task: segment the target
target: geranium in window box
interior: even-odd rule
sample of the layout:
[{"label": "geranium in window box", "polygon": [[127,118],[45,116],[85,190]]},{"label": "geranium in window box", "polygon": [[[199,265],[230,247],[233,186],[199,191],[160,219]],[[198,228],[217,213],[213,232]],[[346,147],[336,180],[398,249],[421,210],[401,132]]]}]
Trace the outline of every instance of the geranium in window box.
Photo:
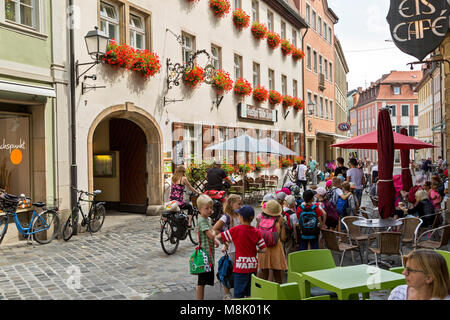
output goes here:
[{"label": "geranium in window box", "polygon": [[231,5],[229,1],[227,0],[209,0],[209,5],[210,7],[213,11],[216,16],[220,18],[224,17],[225,15],[229,13]]},{"label": "geranium in window box", "polygon": [[304,160],[303,156],[294,156],[294,162],[298,164],[300,164],[302,160]]},{"label": "geranium in window box", "polygon": [[282,95],[280,93],[275,90],[270,90],[269,92],[269,96],[268,100],[270,104],[275,105],[280,104],[282,100]]},{"label": "geranium in window box", "polygon": [[245,11],[241,9],[238,9],[233,11],[233,22],[236,28],[237,28],[240,30],[242,30],[248,27],[250,23],[250,17]]},{"label": "geranium in window box", "polygon": [[228,175],[233,174],[235,171],[235,169],[233,165],[225,163],[221,167],[227,174]]},{"label": "geranium in window box", "polygon": [[133,48],[124,44],[119,44],[112,40],[108,45],[106,53],[102,58],[102,61],[107,64],[111,65],[115,67],[119,67],[130,68],[134,59],[135,53]]},{"label": "geranium in window box", "polygon": [[296,97],[293,100],[293,106],[294,110],[298,111],[303,109],[304,108],[304,104],[303,100],[300,99]]},{"label": "geranium in window box", "polygon": [[204,71],[200,66],[196,65],[191,69],[187,70],[183,76],[184,83],[188,86],[192,88],[196,88],[197,86],[203,82],[204,75]]},{"label": "geranium in window box", "polygon": [[158,55],[147,50],[136,50],[134,59],[132,63],[132,70],[137,71],[145,78],[151,77],[160,72],[161,65],[159,59]]},{"label": "geranium in window box", "polygon": [[263,169],[268,167],[268,164],[263,161],[260,157],[257,157],[257,160],[255,164],[255,171],[261,171]]},{"label": "geranium in window box", "polygon": [[252,23],[251,32],[254,38],[260,40],[262,40],[266,38],[267,37],[268,31],[267,27],[264,24],[257,22]]},{"label": "geranium in window box", "polygon": [[288,108],[292,106],[293,106],[294,102],[293,96],[292,98],[290,95],[283,95],[282,100],[282,104],[283,108],[287,109]]},{"label": "geranium in window box", "polygon": [[281,50],[283,55],[286,56],[290,55],[292,52],[293,47],[291,43],[287,40],[283,39],[281,42]]},{"label": "geranium in window box", "polygon": [[268,46],[272,49],[276,49],[280,44],[281,43],[281,39],[280,35],[275,32],[268,32],[267,39]]},{"label": "geranium in window box", "polygon": [[244,164],[240,164],[238,165],[239,171],[240,172],[244,172],[249,173],[255,171],[255,169],[254,165],[252,165],[248,163]]},{"label": "geranium in window box", "polygon": [[253,99],[258,102],[263,102],[267,100],[269,95],[269,93],[267,89],[265,87],[261,86],[257,86],[257,87],[253,89]]},{"label": "geranium in window box", "polygon": [[282,158],[281,161],[281,167],[284,168],[291,167],[293,164],[293,160],[288,158]]},{"label": "geranium in window box", "polygon": [[213,78],[213,85],[216,90],[218,94],[222,94],[226,92],[228,92],[233,89],[233,81],[230,76],[228,72],[224,71],[225,70],[218,69],[216,72],[215,76]]},{"label": "geranium in window box", "polygon": [[292,52],[292,58],[296,61],[297,61],[304,58],[305,54],[301,49],[293,47]]},{"label": "geranium in window box", "polygon": [[241,78],[239,78],[235,81],[234,88],[234,93],[243,97],[245,96],[249,96],[252,92],[252,87],[250,83],[245,79]]}]

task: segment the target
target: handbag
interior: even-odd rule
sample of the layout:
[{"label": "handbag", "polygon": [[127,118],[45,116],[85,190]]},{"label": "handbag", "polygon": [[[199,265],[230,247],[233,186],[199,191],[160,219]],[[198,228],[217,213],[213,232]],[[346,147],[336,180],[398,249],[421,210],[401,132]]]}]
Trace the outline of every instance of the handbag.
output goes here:
[{"label": "handbag", "polygon": [[[204,249],[200,247],[200,232],[199,234],[199,244],[195,249],[195,250],[191,255],[189,259],[189,266],[190,274],[199,274],[212,271],[212,265],[209,260],[208,256]],[[211,249],[208,241],[209,248],[211,256],[212,256]]]}]

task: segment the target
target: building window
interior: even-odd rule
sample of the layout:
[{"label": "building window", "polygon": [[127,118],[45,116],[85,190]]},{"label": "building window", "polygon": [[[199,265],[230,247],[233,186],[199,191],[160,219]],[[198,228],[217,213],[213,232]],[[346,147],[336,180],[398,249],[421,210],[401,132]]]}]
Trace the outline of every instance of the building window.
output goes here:
[{"label": "building window", "polygon": [[325,119],[328,119],[329,114],[328,109],[328,101],[329,100],[325,99]]},{"label": "building window", "polygon": [[294,46],[297,47],[297,31],[293,29],[292,30],[292,39],[291,41]]},{"label": "building window", "polygon": [[284,75],[281,76],[282,86],[282,93],[283,95],[287,95],[287,77]]},{"label": "building window", "polygon": [[311,49],[308,45],[307,48],[307,53],[306,51],[307,59],[307,67],[310,71],[311,69],[312,61],[311,50]]},{"label": "building window", "polygon": [[318,96],[316,95],[314,95],[314,115],[317,116],[318,116]]},{"label": "building window", "polygon": [[317,72],[317,53],[315,50],[313,53],[313,70],[316,74]]},{"label": "building window", "polygon": [[321,96],[319,100],[320,102],[320,117],[323,118],[324,116],[324,110],[323,99]]},{"label": "building window", "polygon": [[323,35],[326,41],[328,40],[327,31],[327,25],[325,21],[324,20],[323,27]]},{"label": "building window", "polygon": [[234,8],[235,10],[243,8],[242,7],[241,0],[234,0],[233,2]]},{"label": "building window", "polygon": [[273,26],[274,28],[274,14],[270,11],[268,9],[267,14],[267,22],[268,30],[270,31],[274,31]]},{"label": "building window", "polygon": [[392,106],[387,106],[389,109],[391,116],[396,116],[396,106],[394,105],[390,105]]},{"label": "building window", "polygon": [[393,89],[395,95],[399,95],[401,93],[400,88],[399,86],[394,86]]},{"label": "building window", "polygon": [[328,27],[328,40],[331,45],[332,42],[332,31],[331,27]]},{"label": "building window", "polygon": [[328,63],[327,59],[324,59],[324,65],[325,69],[324,76],[325,74],[325,79],[328,79]]},{"label": "building window", "polygon": [[211,56],[212,64],[216,70],[219,69],[221,69],[221,48],[217,46],[212,44],[211,47]]},{"label": "building window", "polygon": [[322,74],[323,72],[323,70],[322,57],[323,56],[319,55],[319,73]]},{"label": "building window", "polygon": [[312,14],[312,27],[315,31],[317,29],[316,22],[316,13],[313,9]]},{"label": "building window", "polygon": [[[0,113],[0,135],[1,139],[0,143],[6,146],[6,148],[0,148],[0,188],[5,189],[7,193],[16,194],[24,194],[31,197],[31,178],[32,174],[30,171],[31,162],[30,147],[31,143],[30,130],[30,116],[28,115],[5,113]],[[8,146],[12,146],[13,149],[9,149]]]},{"label": "building window", "polygon": [[281,26],[280,33],[281,39],[287,39],[286,34],[286,23],[283,21],[281,21]]},{"label": "building window", "polygon": [[305,106],[308,111],[309,114],[309,107],[308,105],[312,103],[313,102],[312,99],[312,94],[313,93],[309,92],[307,94],[307,106],[306,106]]},{"label": "building window", "polygon": [[322,20],[320,16],[318,18],[318,31],[319,35],[323,36],[322,35]]},{"label": "building window", "polygon": [[333,79],[333,73],[332,64],[330,61],[329,66],[329,79],[332,83]]},{"label": "building window", "polygon": [[409,126],[408,131],[408,135],[413,137],[417,136],[418,128],[418,126],[411,125],[413,126]]},{"label": "building window", "polygon": [[269,89],[271,90],[275,90],[275,85],[274,78],[275,80],[274,74],[274,70],[270,69],[269,68],[268,73]]},{"label": "building window", "polygon": [[306,12],[305,16],[307,24],[310,25],[310,7],[307,3],[306,6]]},{"label": "building window", "polygon": [[252,16],[253,22],[255,22],[259,21],[259,2],[255,0],[253,0],[252,3]]},{"label": "building window", "polygon": [[329,109],[330,119],[333,120],[333,103],[330,99],[329,104]]},{"label": "building window", "polygon": [[293,97],[298,97],[298,84],[297,80],[293,79]]},{"label": "building window", "polygon": [[260,85],[260,65],[257,63],[253,63],[253,87],[258,87],[256,86]]},{"label": "building window", "polygon": [[119,17],[118,10],[115,6],[102,2],[100,4],[100,29],[111,39],[115,40],[120,41],[119,34]]},{"label": "building window", "polygon": [[402,105],[402,116],[409,116],[409,105]]},{"label": "building window", "polygon": [[195,47],[194,42],[195,44],[195,37],[191,35],[183,32],[182,35],[182,51],[183,63],[186,64],[190,59],[194,52]]},{"label": "building window", "polygon": [[243,74],[242,65],[242,57],[238,55],[235,54],[234,57],[234,63],[235,79],[241,78]]},{"label": "building window", "polygon": [[36,25],[38,8],[38,0],[5,0],[5,19],[12,22],[31,28],[36,29]]},{"label": "building window", "polygon": [[197,139],[195,138],[195,134],[194,125],[185,125],[184,130],[184,138],[183,136],[184,143],[184,163],[192,163],[194,160],[196,143]]},{"label": "building window", "polygon": [[138,49],[144,50],[145,48],[145,25],[144,20],[143,18],[133,14],[130,14],[130,44],[133,48]]},{"label": "building window", "polygon": [[414,116],[418,116],[419,114],[418,110],[418,106],[416,103],[414,106]]}]

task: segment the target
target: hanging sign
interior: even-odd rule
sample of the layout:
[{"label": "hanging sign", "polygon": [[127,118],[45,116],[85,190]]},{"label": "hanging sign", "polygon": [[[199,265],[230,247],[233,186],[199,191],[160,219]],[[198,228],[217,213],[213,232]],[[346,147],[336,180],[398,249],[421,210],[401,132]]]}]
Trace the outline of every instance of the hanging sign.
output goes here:
[{"label": "hanging sign", "polygon": [[440,45],[445,37],[449,28],[449,21],[450,5],[448,0],[391,0],[389,12],[387,16],[387,20],[390,26],[390,30],[393,41],[400,50],[421,60],[422,60]]},{"label": "hanging sign", "polygon": [[337,127],[340,131],[346,131],[350,130],[351,124],[344,122],[343,123],[339,123]]},{"label": "hanging sign", "polygon": [[238,112],[239,118],[244,119],[272,122],[277,122],[277,112],[276,110],[268,109],[250,105],[243,103],[239,103],[238,106]]}]

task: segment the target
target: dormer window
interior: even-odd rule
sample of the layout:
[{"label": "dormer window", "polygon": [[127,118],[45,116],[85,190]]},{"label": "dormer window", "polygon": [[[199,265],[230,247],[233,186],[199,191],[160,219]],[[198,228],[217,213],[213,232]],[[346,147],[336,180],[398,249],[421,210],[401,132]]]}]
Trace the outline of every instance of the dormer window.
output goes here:
[{"label": "dormer window", "polygon": [[393,86],[393,90],[395,95],[400,95],[400,87],[398,86]]}]

